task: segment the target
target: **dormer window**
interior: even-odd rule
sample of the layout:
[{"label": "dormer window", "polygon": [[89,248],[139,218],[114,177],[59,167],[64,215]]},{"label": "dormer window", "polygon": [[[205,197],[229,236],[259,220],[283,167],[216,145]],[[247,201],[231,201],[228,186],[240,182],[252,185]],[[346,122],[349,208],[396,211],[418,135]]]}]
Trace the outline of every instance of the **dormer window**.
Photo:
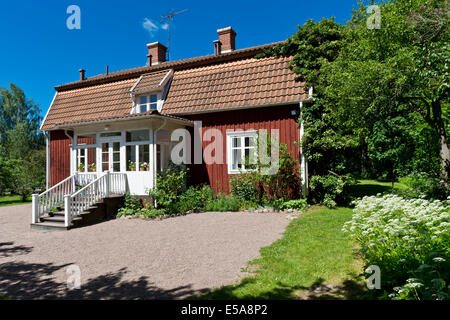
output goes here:
[{"label": "dormer window", "polygon": [[136,109],[137,113],[141,113],[146,112],[152,110],[156,110],[157,108],[157,94],[153,94],[149,95],[146,95],[137,97],[137,102]]}]

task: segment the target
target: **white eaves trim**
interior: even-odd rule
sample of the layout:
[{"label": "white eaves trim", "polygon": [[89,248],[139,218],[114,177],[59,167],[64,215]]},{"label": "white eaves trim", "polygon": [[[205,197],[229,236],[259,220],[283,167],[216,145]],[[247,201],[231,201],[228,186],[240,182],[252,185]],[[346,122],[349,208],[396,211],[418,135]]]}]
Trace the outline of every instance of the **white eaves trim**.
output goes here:
[{"label": "white eaves trim", "polygon": [[43,120],[39,129],[41,132],[42,130],[42,128],[46,120],[50,110],[54,102],[58,92],[55,92],[54,96],[50,105]]}]

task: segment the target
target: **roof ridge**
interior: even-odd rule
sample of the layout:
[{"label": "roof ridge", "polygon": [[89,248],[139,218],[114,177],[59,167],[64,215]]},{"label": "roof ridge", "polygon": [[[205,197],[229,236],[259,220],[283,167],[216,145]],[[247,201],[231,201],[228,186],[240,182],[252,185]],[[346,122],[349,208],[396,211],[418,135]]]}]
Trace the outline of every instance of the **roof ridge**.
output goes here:
[{"label": "roof ridge", "polygon": [[247,56],[254,52],[261,51],[264,49],[283,43],[285,41],[280,41],[272,43],[256,46],[240,49],[218,55],[214,55],[214,54],[164,62],[160,64],[152,66],[144,66],[127,69],[111,72],[108,74],[100,74],[86,79],[55,86],[55,91],[63,91],[78,88],[91,86],[95,84],[112,82],[122,80],[140,75],[146,73],[162,71],[176,67],[187,67],[191,65],[200,64],[211,61],[218,62],[225,61]]}]

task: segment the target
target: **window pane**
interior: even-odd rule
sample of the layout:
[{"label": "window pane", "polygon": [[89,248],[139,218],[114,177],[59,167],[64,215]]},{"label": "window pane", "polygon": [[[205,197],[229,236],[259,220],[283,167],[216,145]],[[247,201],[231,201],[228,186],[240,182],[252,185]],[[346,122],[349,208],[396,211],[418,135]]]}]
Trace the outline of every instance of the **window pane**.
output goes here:
[{"label": "window pane", "polygon": [[140,104],[146,104],[147,102],[147,96],[141,96],[140,99]]},{"label": "window pane", "polygon": [[143,104],[145,105],[140,105],[140,109],[139,112],[142,113],[147,111],[147,105]]},{"label": "window pane", "polygon": [[103,143],[102,146],[102,171],[110,170],[109,169],[109,144],[107,143]]},{"label": "window pane", "polygon": [[246,137],[244,138],[245,142],[245,147],[249,147],[254,146],[254,138],[252,137]]},{"label": "window pane", "polygon": [[141,169],[142,167],[143,165],[145,170],[147,170],[149,166],[149,145],[140,145],[139,147],[138,145],[139,151],[139,164]]},{"label": "window pane", "polygon": [[144,141],[148,141],[149,139],[149,131],[147,130],[143,130],[139,131],[136,131],[126,132],[126,141],[129,142]]},{"label": "window pane", "polygon": [[113,172],[120,172],[120,162],[114,162],[113,165]]},{"label": "window pane", "polygon": [[232,152],[232,169],[235,170],[240,169],[241,167],[241,150],[239,149],[234,149]]},{"label": "window pane", "polygon": [[148,102],[153,102],[151,103],[156,102],[157,102],[157,95],[154,94],[150,96],[150,101]]},{"label": "window pane", "polygon": [[96,161],[96,149],[94,148],[90,148],[88,149],[87,150],[87,154],[88,160],[87,158],[88,167],[88,171],[94,172],[95,170],[96,172],[96,165],[95,167]]},{"label": "window pane", "polygon": [[150,104],[150,109],[154,109],[152,110],[157,109],[157,103],[154,103]]},{"label": "window pane", "polygon": [[106,133],[101,133],[100,135],[101,137],[105,137],[120,136],[121,134],[121,132],[104,132]]},{"label": "window pane", "polygon": [[240,137],[233,137],[232,140],[232,147],[240,147],[241,145],[241,141]]},{"label": "window pane", "polygon": [[127,146],[126,149],[126,156],[127,166],[127,170],[130,171],[133,169],[130,168],[134,166],[133,170],[134,169],[135,169],[136,163],[136,146]]}]

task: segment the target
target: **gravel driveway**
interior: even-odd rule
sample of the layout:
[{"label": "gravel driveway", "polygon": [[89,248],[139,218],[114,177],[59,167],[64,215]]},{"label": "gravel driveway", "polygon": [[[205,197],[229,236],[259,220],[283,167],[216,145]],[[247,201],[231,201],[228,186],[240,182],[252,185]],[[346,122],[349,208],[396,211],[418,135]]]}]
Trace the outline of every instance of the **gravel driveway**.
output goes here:
[{"label": "gravel driveway", "polygon": [[[259,256],[259,249],[270,244],[281,236],[289,221],[283,213],[210,213],[193,214],[156,221],[145,221],[137,219],[118,219],[68,231],[39,232],[30,230],[31,204],[7,207],[0,207],[0,295],[22,299],[56,298],[111,299],[179,299],[236,281],[245,275],[241,270],[247,262]],[[81,290],[67,290],[68,267],[73,264],[78,265],[81,271]]]}]

